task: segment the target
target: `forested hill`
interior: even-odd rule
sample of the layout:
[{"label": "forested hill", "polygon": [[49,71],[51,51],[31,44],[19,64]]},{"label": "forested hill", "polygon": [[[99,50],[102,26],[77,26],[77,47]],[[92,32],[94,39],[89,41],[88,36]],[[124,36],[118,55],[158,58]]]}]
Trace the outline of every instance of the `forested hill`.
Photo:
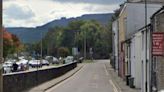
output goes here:
[{"label": "forested hill", "polygon": [[23,43],[33,43],[38,41],[41,40],[42,36],[40,35],[43,34],[43,36],[47,33],[49,29],[54,27],[57,26],[63,26],[63,27],[67,26],[69,22],[76,20],[95,20],[99,22],[103,25],[107,25],[111,18],[113,14],[111,13],[107,13],[109,14],[89,14],[81,16],[82,17],[72,18],[67,19],[65,18],[60,18],[62,19],[52,21],[44,25],[33,28],[32,27],[30,28],[22,27],[18,27],[6,28],[8,31],[18,36]]}]

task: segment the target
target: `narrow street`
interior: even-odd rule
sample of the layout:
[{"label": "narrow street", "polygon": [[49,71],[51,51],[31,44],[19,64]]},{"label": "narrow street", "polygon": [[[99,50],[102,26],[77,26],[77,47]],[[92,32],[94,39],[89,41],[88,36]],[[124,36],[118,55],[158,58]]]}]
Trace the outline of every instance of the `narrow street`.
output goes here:
[{"label": "narrow street", "polygon": [[46,91],[47,92],[118,92],[114,84],[110,78],[109,74],[106,69],[105,64],[105,63],[109,63],[109,61],[108,60],[104,61],[106,60],[97,60],[99,61],[94,61],[94,63],[90,63],[85,65],[82,69],[73,76],[72,77],[57,85]]}]

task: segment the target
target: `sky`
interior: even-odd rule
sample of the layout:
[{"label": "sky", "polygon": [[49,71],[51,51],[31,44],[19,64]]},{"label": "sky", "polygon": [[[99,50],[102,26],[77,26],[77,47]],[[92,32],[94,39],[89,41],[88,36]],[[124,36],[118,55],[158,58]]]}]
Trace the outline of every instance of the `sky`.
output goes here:
[{"label": "sky", "polygon": [[120,7],[118,6],[126,0],[3,0],[3,25],[6,27],[34,27],[42,25],[56,19],[59,19],[63,17],[69,18],[73,17],[77,17],[86,14],[92,14],[109,13],[113,13],[114,10]]}]

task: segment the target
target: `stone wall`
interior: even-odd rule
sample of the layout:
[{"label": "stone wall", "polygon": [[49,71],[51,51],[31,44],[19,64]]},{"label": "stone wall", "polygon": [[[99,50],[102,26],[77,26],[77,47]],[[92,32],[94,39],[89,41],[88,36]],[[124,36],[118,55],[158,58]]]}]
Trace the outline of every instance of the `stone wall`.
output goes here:
[{"label": "stone wall", "polygon": [[[164,91],[164,57],[163,56],[159,56],[161,57],[158,57],[156,63],[157,61],[157,86],[158,90],[162,90],[163,89]],[[158,14],[154,17],[155,21],[154,26],[154,31],[159,32],[164,32],[164,9],[163,11],[162,9],[163,13],[160,13]]]},{"label": "stone wall", "polygon": [[65,65],[59,67],[55,67],[47,69],[39,69],[37,72],[36,70],[34,71],[24,72],[9,74],[4,75],[3,77],[4,81],[3,83],[4,91],[2,92],[21,92],[28,89],[33,87],[37,85],[50,80],[58,77],[64,74],[73,69],[77,66],[77,62]]}]

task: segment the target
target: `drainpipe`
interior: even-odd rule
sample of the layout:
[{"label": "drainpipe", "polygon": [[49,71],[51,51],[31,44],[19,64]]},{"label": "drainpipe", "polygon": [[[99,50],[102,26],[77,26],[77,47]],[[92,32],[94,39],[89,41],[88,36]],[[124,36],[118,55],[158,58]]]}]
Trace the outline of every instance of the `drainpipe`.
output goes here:
[{"label": "drainpipe", "polygon": [[150,82],[151,86],[150,84],[150,92],[154,92],[153,91],[152,89],[154,85],[153,82],[153,76],[154,78],[153,71],[154,71],[153,66],[154,65],[153,62],[154,62],[152,52],[152,43],[153,45],[152,41],[153,41],[152,37],[153,29],[153,25],[151,23],[150,28],[150,44],[151,48],[150,52],[151,58],[150,56],[151,60],[151,64],[150,65],[151,69]]},{"label": "drainpipe", "polygon": [[118,77],[119,75],[119,69],[120,71],[119,65],[120,61],[119,63],[120,59],[120,57],[119,53],[120,55],[119,51],[120,47],[119,49],[120,42],[119,44],[119,37],[120,39],[119,34],[119,21],[117,22],[118,24],[117,23],[118,29],[118,38],[117,36],[118,40],[117,38],[118,42],[117,44],[118,50],[117,54],[118,52]]}]

